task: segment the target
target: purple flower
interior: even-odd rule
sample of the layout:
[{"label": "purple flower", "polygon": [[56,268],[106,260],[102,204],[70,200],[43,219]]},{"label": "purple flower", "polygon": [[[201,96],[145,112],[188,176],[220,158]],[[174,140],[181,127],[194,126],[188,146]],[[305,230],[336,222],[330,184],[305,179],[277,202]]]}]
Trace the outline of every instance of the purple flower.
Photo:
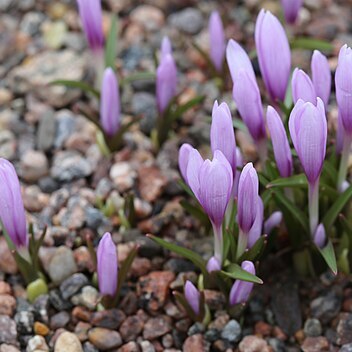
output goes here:
[{"label": "purple flower", "polygon": [[177,83],[177,70],[175,62],[171,54],[166,54],[162,59],[157,69],[156,76],[156,90],[157,104],[160,115],[165,111],[171,101],[176,95]]},{"label": "purple flower", "polygon": [[77,0],[79,11],[80,18],[82,23],[86,38],[90,47],[92,51],[102,50],[104,45],[104,37],[102,27],[102,17],[101,0]]},{"label": "purple flower", "polygon": [[116,76],[114,72],[111,68],[106,68],[104,73],[101,92],[100,113],[100,118],[102,127],[104,131],[107,135],[111,137],[115,135],[118,130],[120,126],[120,101],[118,81]]},{"label": "purple flower", "polygon": [[[231,306],[242,303],[245,303],[248,299],[251,292],[253,288],[253,283],[245,281],[240,280],[236,280],[231,289],[229,297],[229,301]],[[255,275],[255,269],[254,264],[250,261],[244,261],[241,266],[243,270],[244,270],[254,275]]]},{"label": "purple flower", "polygon": [[214,271],[220,271],[221,269],[221,264],[216,257],[213,256],[208,260],[207,265],[206,267],[208,272],[210,273]]},{"label": "purple flower", "polygon": [[290,74],[291,60],[290,48],[286,34],[282,26],[276,17],[270,12],[262,9],[259,14],[256,22],[255,33],[255,40],[259,64],[263,79],[271,98],[275,101],[278,99],[283,101],[285,97],[288,82]]},{"label": "purple flower", "polygon": [[325,246],[326,242],[326,234],[325,229],[323,224],[319,224],[314,235],[314,241],[315,245],[319,248],[323,248]]},{"label": "purple flower", "polygon": [[318,50],[314,50],[311,62],[312,79],[315,89],[317,96],[321,98],[325,105],[325,109],[327,108],[329,100],[331,89],[331,74],[328,61],[326,57]]},{"label": "purple flower", "polygon": [[196,287],[195,287],[191,281],[187,280],[184,287],[184,293],[186,300],[196,316],[199,315],[200,311],[200,293]]},{"label": "purple flower", "polygon": [[258,195],[257,208],[257,214],[256,212],[255,220],[248,234],[248,248],[251,248],[257,241],[262,234],[263,221],[264,215],[264,206],[261,198]]},{"label": "purple flower", "polygon": [[272,213],[269,217],[264,223],[264,233],[266,234],[270,234],[275,227],[279,226],[280,222],[281,223],[283,216],[282,212],[281,211],[277,211],[273,213]]},{"label": "purple flower", "polygon": [[225,52],[225,37],[224,30],[221,18],[217,11],[212,11],[209,21],[209,25],[208,30],[209,30],[210,50],[210,57],[217,71],[221,72],[223,65],[224,58]]},{"label": "purple flower", "polygon": [[204,161],[197,150],[193,149],[189,154],[189,160],[187,168],[187,175],[188,183],[198,200],[208,215],[213,224],[218,227],[221,226],[224,216],[231,194],[233,182],[233,175],[231,167],[229,163],[221,151],[216,150],[212,161],[208,160],[208,159]]},{"label": "purple flower", "polygon": [[186,183],[188,184],[187,175],[187,167],[189,159],[189,155],[191,151],[191,150],[195,149],[190,145],[191,144],[185,143],[180,147],[179,151],[179,155],[178,159],[179,167],[181,174]]},{"label": "purple flower", "polygon": [[338,110],[338,118],[337,122],[338,122],[337,126],[336,137],[336,153],[340,155],[343,149],[344,139],[344,127],[343,127],[341,115],[340,110]]},{"label": "purple flower", "polygon": [[170,41],[168,37],[166,36],[164,37],[163,38],[161,44],[160,61],[162,61],[168,54],[172,55],[172,46]]},{"label": "purple flower", "polygon": [[243,169],[239,179],[238,196],[238,207],[237,211],[238,223],[241,230],[246,234],[248,234],[253,225],[255,221],[258,210],[258,193],[259,187],[258,176],[256,171],[252,163],[247,163]]},{"label": "purple flower", "polygon": [[[236,169],[236,172],[234,178],[234,184],[233,186],[234,192],[233,192],[235,197],[237,197],[238,193],[238,187],[241,171],[240,171]],[[236,163],[237,167],[243,167],[243,159],[240,148],[238,147],[236,147]]]},{"label": "purple flower", "polygon": [[325,114],[324,105],[321,99],[317,97],[317,106],[309,102],[298,100],[291,113],[289,121],[289,128],[293,144],[308,180],[312,185],[319,177],[321,172],[326,151],[327,131],[327,123]]},{"label": "purple flower", "polygon": [[224,155],[230,164],[232,169],[234,175],[236,171],[236,144],[234,131],[231,113],[227,104],[222,102],[219,106],[217,101],[214,102],[212,113],[212,121],[210,134],[211,148],[214,154],[216,150],[220,150]]},{"label": "purple flower", "polygon": [[0,218],[2,224],[14,245],[19,249],[22,247],[28,247],[28,241],[26,219],[24,207],[21,194],[21,189],[18,177],[12,164],[7,159],[0,158]]},{"label": "purple flower", "polygon": [[281,177],[288,177],[292,175],[293,168],[292,163],[292,157],[290,148],[285,129],[282,122],[281,118],[273,107],[268,106],[266,119],[267,121],[268,128],[270,132],[274,153],[276,163]]},{"label": "purple flower", "polygon": [[99,288],[101,294],[104,295],[114,296],[116,292],[117,288],[118,280],[118,263],[116,247],[114,243],[111,238],[111,233],[105,233],[99,243],[97,250],[97,269]]},{"label": "purple flower", "polygon": [[293,73],[292,80],[292,92],[293,102],[296,103],[300,99],[306,102],[310,102],[314,104],[316,103],[317,94],[314,87],[313,83],[310,78],[303,70],[296,68]]},{"label": "purple flower", "polygon": [[336,72],[335,77],[336,95],[339,111],[344,129],[345,133],[351,136],[352,132],[352,49],[345,44],[340,50]]},{"label": "purple flower", "polygon": [[295,23],[296,20],[300,9],[302,5],[302,0],[281,0],[281,1],[283,8],[285,18],[287,22],[291,24]]}]

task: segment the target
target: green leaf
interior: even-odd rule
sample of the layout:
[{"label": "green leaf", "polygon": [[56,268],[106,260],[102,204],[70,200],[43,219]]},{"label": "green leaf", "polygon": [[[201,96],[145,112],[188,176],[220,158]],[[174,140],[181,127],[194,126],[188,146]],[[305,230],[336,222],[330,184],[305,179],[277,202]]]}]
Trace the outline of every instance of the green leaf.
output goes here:
[{"label": "green leaf", "polygon": [[88,84],[84,82],[71,80],[55,80],[51,82],[50,81],[50,85],[60,85],[64,86],[68,88],[79,89],[85,92],[86,93],[90,93],[94,95],[95,97],[99,99],[100,97],[100,92]]},{"label": "green leaf", "polygon": [[337,181],[337,171],[333,164],[328,160],[325,160],[324,163],[322,173],[322,175],[327,176],[329,178],[333,185],[335,185]]},{"label": "green leaf", "polygon": [[327,231],[328,231],[335,221],[339,214],[350,199],[351,199],[352,195],[352,186],[351,186],[344,192],[343,192],[330,208],[326,214],[325,215],[322,221],[326,230]]},{"label": "green leaf", "polygon": [[182,180],[180,180],[182,179],[178,180],[178,183],[181,188],[190,196],[193,198],[195,197],[192,191],[188,185]]},{"label": "green leaf", "polygon": [[121,288],[125,280],[133,262],[133,261],[137,254],[138,250],[138,246],[135,246],[130,252],[127,257],[122,264],[118,272],[118,282],[117,295],[119,295],[121,290]]},{"label": "green leaf", "polygon": [[117,49],[117,19],[115,15],[114,14],[111,18],[110,30],[108,36],[106,43],[105,54],[105,68],[110,67],[115,70],[115,61]]},{"label": "green leaf", "polygon": [[248,133],[248,131],[247,127],[243,121],[237,118],[233,118],[233,124],[234,128],[235,128],[244,132]]},{"label": "green leaf", "polygon": [[335,254],[333,246],[331,241],[329,240],[328,244],[323,248],[322,249],[318,248],[319,251],[323,257],[328,266],[336,276],[337,272],[337,266]]},{"label": "green leaf", "polygon": [[201,256],[194,252],[188,249],[166,241],[160,238],[150,234],[147,235],[147,236],[166,249],[171,251],[189,260],[196,266],[201,270],[205,278],[209,277],[208,276],[208,273],[206,269],[206,263]]},{"label": "green leaf", "polygon": [[292,38],[290,45],[292,50],[293,49],[300,49],[315,50],[319,50],[327,52],[331,52],[333,49],[333,45],[329,42],[313,38],[303,37],[297,37],[293,39]]},{"label": "green leaf", "polygon": [[347,275],[350,274],[350,268],[348,256],[348,249],[346,248],[344,249],[343,249],[338,259],[338,269]]},{"label": "green leaf", "polygon": [[133,74],[132,74],[122,79],[120,83],[122,86],[135,81],[146,80],[153,80],[156,78],[156,74],[153,72],[138,72]]},{"label": "green leaf", "polygon": [[181,116],[187,111],[197,105],[201,103],[205,98],[205,96],[196,96],[195,98],[191,99],[184,104],[177,107],[175,111],[171,113],[171,117],[169,117],[173,120],[177,120],[176,119]]},{"label": "green leaf", "polygon": [[306,176],[303,174],[298,174],[300,175],[296,175],[289,177],[285,178],[281,178],[281,177],[267,184],[266,188],[281,188],[290,187],[288,188],[298,187],[302,188],[302,187],[306,188],[308,186]]},{"label": "green leaf", "polygon": [[242,262],[246,260],[253,261],[257,259],[262,253],[267,243],[267,235],[262,235],[264,236],[260,236],[259,238],[252,247],[248,251],[244,252],[242,256],[239,258],[239,262]]},{"label": "green leaf", "polygon": [[221,271],[221,275],[222,274],[233,279],[245,281],[254,283],[263,284],[263,281],[258,277],[257,276],[250,273],[243,269],[237,264],[232,263],[226,267],[226,271]]}]

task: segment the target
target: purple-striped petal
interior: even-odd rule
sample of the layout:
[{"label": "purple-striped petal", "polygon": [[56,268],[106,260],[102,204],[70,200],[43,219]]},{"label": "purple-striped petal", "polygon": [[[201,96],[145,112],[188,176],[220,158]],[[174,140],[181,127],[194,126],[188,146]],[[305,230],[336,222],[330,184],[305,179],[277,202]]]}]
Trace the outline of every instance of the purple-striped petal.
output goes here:
[{"label": "purple-striped petal", "polygon": [[293,73],[292,80],[292,92],[293,102],[296,103],[300,99],[306,102],[310,102],[314,104],[316,103],[317,94],[314,87],[313,83],[308,75],[302,70],[296,68]]}]

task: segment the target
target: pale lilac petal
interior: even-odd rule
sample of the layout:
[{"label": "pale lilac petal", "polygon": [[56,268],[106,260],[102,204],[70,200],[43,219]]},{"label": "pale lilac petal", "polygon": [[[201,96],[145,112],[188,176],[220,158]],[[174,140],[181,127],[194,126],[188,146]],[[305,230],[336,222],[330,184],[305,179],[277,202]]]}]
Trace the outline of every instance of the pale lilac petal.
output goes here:
[{"label": "pale lilac petal", "polygon": [[221,269],[221,265],[217,258],[213,256],[214,257],[211,257],[207,263],[207,266],[206,266],[208,273],[210,273],[214,271],[220,271]]},{"label": "pale lilac petal", "polygon": [[303,0],[281,0],[281,1],[283,8],[285,18],[287,22],[291,24],[295,23],[296,20],[298,16],[298,14],[303,2]]},{"label": "pale lilac petal", "polygon": [[186,171],[188,184],[192,190],[199,202],[200,200],[200,179],[199,177],[200,169],[205,161],[203,159],[197,150],[193,148],[189,153],[189,159],[187,167],[187,173]]},{"label": "pale lilac petal", "polygon": [[209,26],[210,52],[210,57],[217,71],[221,72],[223,65],[224,58],[225,52],[225,37],[224,30],[221,18],[217,11],[213,11],[210,17],[209,22]]},{"label": "pale lilac petal", "polygon": [[277,211],[273,213],[272,213],[268,219],[264,222],[264,233],[266,234],[270,234],[275,227],[279,226],[282,220],[283,216],[282,212],[281,211]]},{"label": "pale lilac petal", "polygon": [[178,162],[180,171],[183,178],[188,185],[187,173],[187,169],[189,158],[190,151],[194,149],[190,144],[186,143],[185,143],[180,147],[179,151],[179,155]]},{"label": "pale lilac petal", "polygon": [[257,241],[262,234],[263,221],[264,215],[264,206],[261,198],[258,195],[257,207],[257,211],[256,215],[255,220],[248,234],[248,248],[251,248]]},{"label": "pale lilac petal", "polygon": [[200,294],[196,287],[195,287],[191,281],[187,280],[184,287],[184,294],[187,301],[191,308],[195,314],[195,315],[199,315],[200,311]]},{"label": "pale lilac petal", "polygon": [[325,246],[326,242],[326,234],[325,229],[323,224],[319,224],[314,235],[314,241],[315,245],[319,248],[323,248]]},{"label": "pale lilac petal", "polygon": [[317,95],[313,83],[308,75],[302,70],[296,68],[293,73],[292,80],[292,92],[293,102],[296,103],[300,99],[306,102],[310,102],[314,104],[316,103]]},{"label": "pale lilac petal", "polygon": [[161,44],[160,61],[161,61],[168,55],[172,55],[172,46],[170,41],[168,37],[166,36],[164,37],[163,38]]}]

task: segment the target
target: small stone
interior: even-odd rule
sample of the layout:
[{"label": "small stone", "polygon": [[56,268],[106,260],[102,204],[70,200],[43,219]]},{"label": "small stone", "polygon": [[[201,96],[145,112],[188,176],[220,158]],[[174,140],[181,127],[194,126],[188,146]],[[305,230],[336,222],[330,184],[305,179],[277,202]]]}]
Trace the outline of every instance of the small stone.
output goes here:
[{"label": "small stone", "polygon": [[151,342],[147,341],[143,341],[139,343],[141,344],[140,345],[142,349],[142,352],[155,352],[155,349]]},{"label": "small stone", "polygon": [[342,345],[350,343],[352,343],[352,313],[340,313],[338,322],[336,330],[337,334],[337,341],[336,341],[338,345]]},{"label": "small stone", "polygon": [[56,123],[53,111],[51,110],[47,110],[42,116],[40,120],[37,132],[37,148],[40,150],[45,152],[50,150],[53,147],[55,139],[56,131]]},{"label": "small stone", "polygon": [[[348,343],[350,344],[345,344],[342,346],[341,347],[339,351],[340,352],[352,352],[352,343]],[[0,351],[1,352],[1,348]]]},{"label": "small stone", "polygon": [[195,335],[189,336],[185,341],[183,345],[183,352],[187,352],[204,351],[204,352],[209,351],[209,343],[205,341],[202,335],[201,334],[197,334]]},{"label": "small stone", "polygon": [[342,301],[342,296],[333,291],[330,292],[324,296],[318,297],[312,301],[310,305],[312,316],[320,320],[324,324],[329,322],[338,315],[341,307]]},{"label": "small stone", "polygon": [[328,340],[324,337],[320,336],[318,337],[307,337],[304,341],[301,347],[303,352],[318,352],[329,351],[329,345],[330,347]]},{"label": "small stone", "polygon": [[11,131],[5,130],[1,130],[0,133],[0,157],[10,160],[14,160],[16,153],[16,140],[14,135]]},{"label": "small stone", "polygon": [[304,325],[304,332],[307,337],[316,337],[321,335],[322,333],[322,327],[320,321],[317,319],[313,318],[311,319],[307,319]]},{"label": "small stone", "polygon": [[221,338],[228,341],[232,343],[238,342],[240,340],[241,334],[242,333],[240,324],[235,320],[230,320],[226,325],[222,331],[221,334]]},{"label": "small stone", "polygon": [[132,341],[136,340],[143,330],[144,324],[143,320],[137,315],[133,315],[135,316],[130,316],[126,318],[126,319],[122,324],[119,330],[122,337],[124,341]]},{"label": "small stone", "polygon": [[28,341],[27,346],[26,352],[44,352],[49,351],[49,348],[43,336],[35,335]]},{"label": "small stone", "polygon": [[49,299],[51,304],[56,310],[60,311],[68,309],[69,309],[72,307],[71,302],[63,299],[59,290],[53,289],[55,290],[50,290],[49,295]]},{"label": "small stone", "polygon": [[60,246],[56,251],[49,264],[48,273],[51,279],[54,283],[59,284],[63,282],[67,278],[77,272],[77,267],[72,252],[69,248],[65,246]]},{"label": "small stone", "polygon": [[63,332],[58,338],[55,344],[54,352],[83,352],[82,346],[81,343],[75,334],[68,332]]},{"label": "small stone", "polygon": [[185,9],[170,15],[168,19],[171,25],[188,34],[196,34],[202,29],[203,25],[203,20],[201,12],[195,8],[187,8]]},{"label": "small stone", "polygon": [[160,317],[152,318],[148,319],[144,326],[143,334],[143,338],[150,340],[153,340],[157,338],[162,336],[171,331],[171,319],[167,316],[158,316]]},{"label": "small stone", "polygon": [[52,330],[56,330],[60,328],[64,328],[70,321],[70,314],[65,311],[62,311],[52,316],[50,320],[50,326]]},{"label": "small stone", "polygon": [[18,270],[16,262],[6,242],[5,238],[2,235],[0,238],[0,271],[6,274],[16,274]]},{"label": "small stone", "polygon": [[15,347],[11,345],[5,344],[1,344],[0,347],[0,352],[20,352],[20,350]]},{"label": "small stone", "polygon": [[1,296],[3,294],[11,294],[12,292],[11,286],[6,282],[4,281],[0,281],[0,292]]},{"label": "small stone", "polygon": [[25,14],[20,24],[20,30],[30,36],[33,36],[39,32],[40,24],[44,21],[45,17],[46,16],[42,13],[32,11]]},{"label": "small stone", "polygon": [[166,178],[161,173],[159,168],[155,167],[142,167],[138,170],[139,178],[139,188],[142,198],[147,201],[151,202],[155,201],[159,197],[160,197],[167,182]]},{"label": "small stone", "polygon": [[140,352],[140,350],[139,345],[135,342],[132,341],[125,344],[118,349],[117,352]]},{"label": "small stone", "polygon": [[255,334],[263,337],[270,336],[272,331],[272,326],[269,324],[268,324],[263,321],[258,321],[255,325]]},{"label": "small stone", "polygon": [[61,21],[57,21],[53,22],[49,21],[47,21],[42,24],[43,38],[47,46],[51,49],[59,49],[62,45],[66,36],[67,32],[67,26],[65,22]]},{"label": "small stone", "polygon": [[13,320],[9,317],[5,315],[0,315],[0,343],[5,343],[17,345],[17,329],[15,321]]},{"label": "small stone", "polygon": [[209,307],[210,309],[215,310],[222,309],[226,302],[226,299],[223,293],[219,292],[220,291],[210,290],[206,289],[205,291],[204,289],[205,302]]},{"label": "small stone", "polygon": [[87,308],[91,310],[94,310],[99,300],[99,293],[94,287],[90,286],[84,286],[80,294],[76,295],[71,298],[71,302],[75,305],[82,305]]},{"label": "small stone", "polygon": [[136,8],[130,13],[130,20],[142,26],[147,30],[151,31],[155,31],[161,28],[164,24],[164,17],[163,13],[159,8],[149,5],[141,5]]},{"label": "small stone", "polygon": [[34,333],[37,335],[43,336],[47,336],[50,330],[49,329],[46,325],[40,322],[36,321],[34,324]]},{"label": "small stone", "polygon": [[15,308],[16,308],[16,301],[14,297],[8,294],[1,294],[0,297],[0,315],[5,315],[12,316]]},{"label": "small stone", "polygon": [[272,351],[265,340],[259,337],[252,335],[248,335],[243,338],[239,345],[239,351],[242,352],[270,352]]},{"label": "small stone", "polygon": [[[91,320],[91,324],[94,326],[115,330],[119,328],[122,323],[127,321],[126,316],[123,311],[120,310],[115,308],[116,309],[105,310],[93,313],[93,315]],[[123,337],[124,340],[128,341],[130,340],[128,340]],[[120,330],[121,336],[122,334]]]},{"label": "small stone", "polygon": [[122,345],[122,341],[121,337],[119,333],[115,331],[103,328],[92,328],[88,333],[88,337],[90,342],[99,349],[103,351],[111,349],[116,348]]},{"label": "small stone", "polygon": [[17,331],[22,335],[24,335],[31,334],[33,330],[34,320],[34,314],[30,311],[24,310],[22,311],[18,311],[15,315],[14,319],[17,325]]},{"label": "small stone", "polygon": [[124,192],[128,190],[133,186],[135,177],[137,176],[136,172],[133,170],[128,162],[118,162],[113,165],[110,170],[110,177],[113,182],[116,186],[119,192]]},{"label": "small stone", "polygon": [[145,92],[138,92],[133,95],[131,105],[131,109],[133,114],[142,116],[140,123],[141,131],[146,134],[150,134],[152,130],[155,126],[155,122],[157,114],[157,112],[155,96],[149,93]]},{"label": "small stone", "polygon": [[60,286],[60,290],[61,294],[64,299],[68,299],[78,292],[82,287],[88,284],[88,280],[86,276],[84,274],[80,273],[76,273],[68,278],[62,282]]},{"label": "small stone", "polygon": [[46,155],[39,151],[29,150],[23,154],[21,158],[20,165],[20,174],[23,179],[28,182],[35,182],[48,173],[48,163]]}]

